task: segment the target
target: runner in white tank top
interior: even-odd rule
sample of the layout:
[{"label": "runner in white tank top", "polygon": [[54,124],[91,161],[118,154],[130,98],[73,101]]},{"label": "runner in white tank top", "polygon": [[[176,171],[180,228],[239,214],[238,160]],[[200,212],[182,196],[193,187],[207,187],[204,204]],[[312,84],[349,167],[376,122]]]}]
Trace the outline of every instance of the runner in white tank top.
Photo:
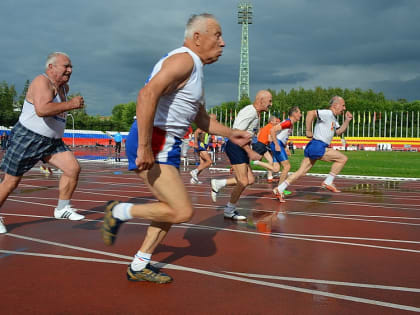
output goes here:
[{"label": "runner in white tank top", "polygon": [[[127,270],[127,279],[131,281],[148,281],[166,283],[173,281],[170,276],[149,265],[151,256],[157,245],[164,239],[172,224],[189,221],[193,214],[192,203],[175,163],[179,164],[181,139],[192,121],[201,129],[208,133],[226,136],[241,146],[250,141],[250,136],[245,132],[232,130],[210,118],[205,109],[203,97],[202,65],[217,61],[222,52],[224,45],[220,26],[213,16],[208,14],[193,15],[188,22],[185,33],[184,47],[173,51],[156,65],[149,80],[139,93],[137,100],[137,121],[132,127],[126,143],[127,149],[136,151],[128,154],[130,166],[146,184],[158,201],[139,204],[110,202],[106,208],[102,232],[102,237],[106,245],[113,245],[120,224],[133,218],[142,218],[152,221],[142,245]],[[162,152],[166,155],[161,157]]]},{"label": "runner in white tank top", "polygon": [[[338,136],[345,132],[352,118],[352,114],[346,111],[345,120],[341,128],[337,121],[336,116],[343,114],[346,109],[345,102],[343,98],[339,96],[333,96],[329,103],[331,107],[327,110],[312,110],[307,113],[306,124],[306,134],[308,138],[313,138],[306,147],[304,153],[305,157],[302,162],[299,169],[276,188],[272,191],[281,202],[285,202],[283,191],[293,182],[300,177],[306,174],[312,167],[318,159],[328,162],[333,162],[330,172],[320,186],[332,192],[341,192],[333,184],[334,177],[342,170],[348,158],[339,151],[327,148],[331,141],[335,132]],[[317,119],[314,136],[312,133],[312,123],[315,118],[319,118]]]},{"label": "runner in white tank top", "polygon": [[[10,144],[6,153],[3,157],[1,168],[5,173],[4,179],[0,184],[0,207],[8,196],[18,185],[23,175],[40,161],[48,163],[63,171],[59,185],[59,198],[57,207],[54,211],[54,217],[58,219],[80,220],[85,217],[77,213],[75,209],[70,205],[70,200],[77,184],[80,171],[80,167],[73,154],[61,139],[64,131],[67,111],[83,107],[84,102],[82,96],[77,96],[66,102],[67,87],[72,71],[72,65],[69,57],[63,53],[56,52],[51,54],[47,58],[45,74],[39,75],[29,85],[24,104],[19,120],[11,131]],[[4,225],[0,223],[0,233],[6,233]]]}]

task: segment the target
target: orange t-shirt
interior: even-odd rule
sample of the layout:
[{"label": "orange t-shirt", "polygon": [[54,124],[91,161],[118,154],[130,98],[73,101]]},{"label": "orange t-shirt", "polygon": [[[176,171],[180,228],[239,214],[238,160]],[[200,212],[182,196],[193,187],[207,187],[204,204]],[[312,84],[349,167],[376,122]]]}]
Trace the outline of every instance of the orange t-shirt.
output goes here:
[{"label": "orange t-shirt", "polygon": [[272,123],[268,123],[267,125],[261,128],[258,134],[257,140],[262,143],[266,145],[269,143],[269,139],[270,131],[273,126],[273,124]]}]

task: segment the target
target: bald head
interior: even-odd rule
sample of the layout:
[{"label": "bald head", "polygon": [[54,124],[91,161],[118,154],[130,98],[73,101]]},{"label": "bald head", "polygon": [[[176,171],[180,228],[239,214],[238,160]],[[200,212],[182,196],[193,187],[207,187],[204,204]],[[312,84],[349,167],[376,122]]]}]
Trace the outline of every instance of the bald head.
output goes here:
[{"label": "bald head", "polygon": [[257,111],[258,112],[266,111],[271,107],[272,103],[272,94],[267,90],[261,90],[257,92],[255,99],[254,104],[253,104]]}]

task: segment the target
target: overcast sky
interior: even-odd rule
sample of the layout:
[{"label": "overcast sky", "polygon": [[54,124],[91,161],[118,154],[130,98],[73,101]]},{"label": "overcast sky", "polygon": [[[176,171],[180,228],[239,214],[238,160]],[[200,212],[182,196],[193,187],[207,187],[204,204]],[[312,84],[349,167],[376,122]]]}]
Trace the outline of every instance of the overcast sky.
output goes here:
[{"label": "overcast sky", "polygon": [[[182,45],[185,23],[192,13],[212,12],[220,20],[226,45],[223,55],[217,63],[205,67],[205,81],[207,106],[211,107],[225,101],[237,100],[238,91],[238,78],[241,28],[237,23],[237,1],[223,0],[183,0],[171,1],[121,0],[117,1],[99,0],[48,1],[44,0],[0,0],[0,80],[15,85],[20,94],[26,79],[31,80],[44,70],[45,57],[52,51],[64,51],[70,55],[74,68],[70,83],[71,93],[80,93],[84,96],[89,114],[109,115],[114,105],[134,101],[139,90],[143,85],[155,62],[167,52]],[[256,91],[263,88],[279,89],[326,87],[359,88],[385,92],[385,96],[392,99],[405,98],[409,100],[420,100],[420,0],[253,0],[254,22],[249,28],[250,74],[251,99]]]}]

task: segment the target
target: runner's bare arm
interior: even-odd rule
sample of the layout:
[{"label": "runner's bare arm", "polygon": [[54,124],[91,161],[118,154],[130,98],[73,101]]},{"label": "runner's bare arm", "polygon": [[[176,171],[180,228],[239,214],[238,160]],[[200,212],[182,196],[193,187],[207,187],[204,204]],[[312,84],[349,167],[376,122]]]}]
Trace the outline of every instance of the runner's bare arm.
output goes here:
[{"label": "runner's bare arm", "polygon": [[[38,75],[33,81],[28,89],[28,92],[26,96],[27,101],[34,105],[36,114],[40,117],[54,116],[67,111],[74,109],[82,108],[84,104],[83,97],[77,96],[68,101],[59,103],[54,103],[53,100],[56,92],[48,79],[43,75]],[[68,90],[68,85],[66,84],[60,88],[65,89],[67,94]]]},{"label": "runner's bare arm", "polygon": [[252,135],[245,131],[233,129],[227,127],[220,123],[215,119],[211,119],[205,109],[204,106],[200,106],[200,108],[195,120],[195,122],[199,128],[205,131],[210,134],[223,136],[224,137],[228,137],[230,140],[239,145],[242,146],[250,142]]},{"label": "runner's bare arm", "polygon": [[345,132],[348,127],[348,126],[350,122],[353,117],[351,113],[350,112],[346,112],[345,116],[345,120],[341,127],[338,129],[336,131],[337,136],[339,136]]},{"label": "runner's bare arm", "polygon": [[311,110],[313,111],[308,111],[306,118],[306,135],[308,138],[312,138],[313,137],[312,128],[312,123],[314,119],[317,115],[317,114],[316,110]]}]

